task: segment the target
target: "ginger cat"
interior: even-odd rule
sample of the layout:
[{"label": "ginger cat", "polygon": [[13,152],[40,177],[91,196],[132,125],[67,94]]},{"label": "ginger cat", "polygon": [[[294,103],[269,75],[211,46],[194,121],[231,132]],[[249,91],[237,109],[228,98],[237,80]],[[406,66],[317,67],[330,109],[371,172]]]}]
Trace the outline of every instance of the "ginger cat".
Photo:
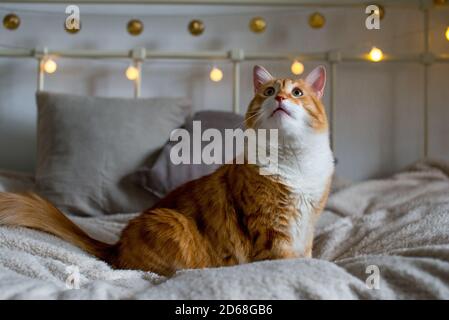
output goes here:
[{"label": "ginger cat", "polygon": [[263,67],[255,66],[254,71],[254,83],[255,95],[249,106],[245,121],[248,128],[278,129],[279,144],[278,151],[278,171],[276,175],[260,175],[258,164],[236,164],[224,165],[211,175],[189,182],[173,191],[151,208],[144,211],[127,225],[116,244],[106,244],[91,238],[50,203],[34,194],[0,193],[0,224],[28,227],[53,234],[80,247],[89,253],[109,263],[116,268],[145,270],[168,276],[180,269],[227,266],[268,259],[311,257],[314,225],[326,202],[334,169],[333,156],[329,146],[328,122],[321,99],[325,85],[326,75],[324,67],[315,68],[305,80],[275,79]]}]

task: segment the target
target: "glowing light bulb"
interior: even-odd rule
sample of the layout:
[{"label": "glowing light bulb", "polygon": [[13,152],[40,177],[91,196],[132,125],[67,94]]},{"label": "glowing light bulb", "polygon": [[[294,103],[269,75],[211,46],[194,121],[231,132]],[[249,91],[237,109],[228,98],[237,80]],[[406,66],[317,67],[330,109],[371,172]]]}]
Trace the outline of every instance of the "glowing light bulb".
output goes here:
[{"label": "glowing light bulb", "polygon": [[449,27],[448,27],[445,34],[447,40],[449,41]]},{"label": "glowing light bulb", "polygon": [[215,67],[211,70],[210,75],[210,79],[215,82],[218,82],[222,80],[223,76],[223,72],[218,68]]},{"label": "glowing light bulb", "polygon": [[54,73],[57,69],[57,65],[55,61],[49,58],[44,62],[43,69],[46,73],[50,74]]},{"label": "glowing light bulb", "polygon": [[304,65],[300,62],[296,60],[292,63],[291,68],[291,72],[296,75],[299,75],[303,73],[304,71]]},{"label": "glowing light bulb", "polygon": [[369,55],[370,60],[374,62],[378,62],[382,60],[384,56],[382,51],[379,48],[373,47],[370,52]]},{"label": "glowing light bulb", "polygon": [[126,76],[128,79],[132,81],[136,80],[139,76],[139,70],[135,66],[131,65],[126,69]]}]

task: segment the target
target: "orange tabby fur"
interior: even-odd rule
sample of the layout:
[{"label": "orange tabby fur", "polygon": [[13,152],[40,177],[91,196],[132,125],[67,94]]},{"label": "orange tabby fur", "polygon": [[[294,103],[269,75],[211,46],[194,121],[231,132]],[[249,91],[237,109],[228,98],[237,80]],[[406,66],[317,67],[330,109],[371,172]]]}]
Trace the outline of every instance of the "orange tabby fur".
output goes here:
[{"label": "orange tabby fur", "polygon": [[[259,166],[252,164],[232,164],[223,166],[212,174],[187,183],[173,191],[155,205],[130,221],[122,233],[120,239],[116,244],[110,245],[94,240],[74,224],[49,202],[33,194],[0,193],[0,224],[29,227],[51,233],[80,247],[86,251],[106,261],[116,268],[145,270],[168,276],[180,269],[227,266],[261,260],[311,257],[314,225],[328,198],[331,175],[325,178],[326,182],[319,196],[308,204],[312,209],[312,215],[308,222],[305,249],[298,252],[295,248],[291,225],[301,218],[301,202],[306,200],[289,186],[278,176],[264,176],[259,174]],[[328,126],[324,107],[314,89],[303,80],[278,79],[269,81],[256,89],[256,94],[249,107],[246,117],[246,127],[257,128],[257,116],[260,112],[266,98],[263,93],[267,86],[280,85],[277,94],[301,104],[310,116],[309,127],[318,133],[327,131]],[[305,95],[295,98],[287,89],[289,83],[301,88]]]}]

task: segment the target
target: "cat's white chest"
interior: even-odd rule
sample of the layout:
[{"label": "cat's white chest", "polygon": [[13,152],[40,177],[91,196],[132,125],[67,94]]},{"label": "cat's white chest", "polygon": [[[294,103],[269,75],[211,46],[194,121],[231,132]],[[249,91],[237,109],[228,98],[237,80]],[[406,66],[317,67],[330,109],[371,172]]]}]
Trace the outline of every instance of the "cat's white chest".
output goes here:
[{"label": "cat's white chest", "polygon": [[302,145],[289,144],[289,147],[279,149],[278,165],[276,173],[283,183],[291,190],[297,213],[290,221],[289,230],[291,241],[291,249],[300,257],[304,257],[311,243],[315,221],[319,204],[327,191],[328,185],[334,169],[333,156],[329,146],[328,134],[322,134],[320,135],[312,135],[305,139]]},{"label": "cat's white chest", "polygon": [[297,214],[295,215],[290,223],[290,228],[289,228],[292,246],[292,250],[296,253],[301,257],[305,255],[308,243],[308,238],[311,236],[310,233],[313,232],[313,216],[315,213],[312,203],[313,201],[309,198],[305,197],[301,197],[298,201],[296,208],[297,208]]},{"label": "cat's white chest", "polygon": [[292,243],[292,250],[300,256],[304,256],[309,248],[313,236],[314,224],[318,213],[317,209],[327,190],[334,167],[332,154],[329,149],[324,146],[321,150],[316,150],[300,157],[287,157],[279,164],[283,179],[293,192],[295,199],[295,206],[297,213],[291,221],[289,227],[290,235]]}]

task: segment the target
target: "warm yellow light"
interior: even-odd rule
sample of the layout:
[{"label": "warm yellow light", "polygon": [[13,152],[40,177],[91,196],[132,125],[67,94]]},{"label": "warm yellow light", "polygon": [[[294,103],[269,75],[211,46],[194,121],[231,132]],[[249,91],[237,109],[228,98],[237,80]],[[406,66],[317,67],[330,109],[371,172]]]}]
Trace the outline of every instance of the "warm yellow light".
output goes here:
[{"label": "warm yellow light", "polygon": [[370,60],[374,62],[378,62],[382,60],[384,55],[383,54],[383,53],[379,48],[373,47],[370,52],[369,55]]},{"label": "warm yellow light", "polygon": [[449,41],[449,27],[448,27],[445,34],[447,40]]},{"label": "warm yellow light", "polygon": [[128,79],[132,81],[136,80],[139,76],[139,70],[135,66],[131,65],[127,68],[126,72],[126,76]]},{"label": "warm yellow light", "polygon": [[291,68],[291,72],[296,75],[299,75],[303,73],[304,71],[304,65],[300,62],[296,60],[292,63]]},{"label": "warm yellow light", "polygon": [[223,72],[218,68],[215,67],[211,70],[210,75],[210,79],[215,82],[218,82],[222,80],[223,76]]},{"label": "warm yellow light", "polygon": [[57,69],[57,65],[55,61],[51,59],[47,59],[44,63],[43,68],[44,71],[49,74],[54,73]]}]

